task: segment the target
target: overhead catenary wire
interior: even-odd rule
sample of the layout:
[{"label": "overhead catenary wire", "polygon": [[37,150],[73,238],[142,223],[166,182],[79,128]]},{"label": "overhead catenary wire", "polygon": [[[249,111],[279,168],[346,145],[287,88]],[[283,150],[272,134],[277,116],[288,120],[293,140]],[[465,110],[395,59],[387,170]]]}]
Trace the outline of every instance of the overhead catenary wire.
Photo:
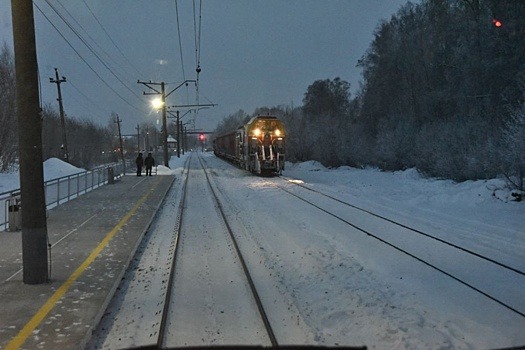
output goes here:
[{"label": "overhead catenary wire", "polygon": [[[186,81],[185,67],[184,62],[183,53],[182,42],[180,26],[180,20],[178,6],[178,2],[179,1],[175,0],[174,4],[175,8],[176,16],[177,27],[179,46],[180,59],[181,63],[181,68],[183,77],[183,81]],[[189,105],[189,90],[187,86],[186,87],[186,98]]]},{"label": "overhead catenary wire", "polygon": [[203,1],[199,0],[199,4],[198,25],[197,22],[197,17],[195,5],[195,0],[193,0],[193,4],[194,24],[194,30],[195,52],[195,58],[197,70],[200,66],[200,35],[201,31],[202,13],[202,2]]},{"label": "overhead catenary wire", "polygon": [[[196,105],[199,105],[199,92],[200,74],[201,70],[200,63],[201,32],[202,14],[202,0],[199,0],[199,7],[198,22],[197,26],[197,20],[195,4],[195,0],[193,0],[194,26],[195,48],[196,71],[197,75],[196,80]],[[198,117],[198,110],[197,108],[195,119]]]},{"label": "overhead catenary wire", "polygon": [[178,8],[178,4],[177,0],[175,0],[174,5],[175,5],[176,17],[177,27],[179,46],[180,56],[181,62],[181,66],[183,78],[183,81],[187,80],[186,79],[184,64],[183,54],[182,43],[180,27],[179,13]]}]

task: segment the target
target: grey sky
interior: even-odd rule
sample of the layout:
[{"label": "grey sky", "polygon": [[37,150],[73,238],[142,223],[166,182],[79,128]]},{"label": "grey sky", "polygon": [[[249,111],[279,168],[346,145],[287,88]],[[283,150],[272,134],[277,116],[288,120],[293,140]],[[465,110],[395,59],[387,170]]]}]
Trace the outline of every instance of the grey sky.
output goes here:
[{"label": "grey sky", "polygon": [[[316,80],[339,77],[351,83],[353,93],[358,87],[362,71],[356,67],[357,60],[364,54],[372,39],[374,30],[381,19],[389,19],[407,0],[203,0],[200,48],[200,63],[202,70],[200,75],[199,96],[200,103],[217,103],[217,107],[200,111],[196,123],[197,128],[212,130],[223,117],[242,109],[248,113],[261,106],[300,105],[307,87]],[[184,67],[183,75],[177,30],[175,0],[43,0],[33,0],[37,5],[96,72],[104,79],[105,83],[85,64],[35,7],[38,57],[44,103],[56,104],[56,84],[48,83],[55,66],[68,81],[62,85],[65,112],[69,115],[93,120],[106,126],[111,112],[118,113],[122,120],[124,133],[133,133],[137,124],[149,120],[157,121],[159,115],[152,111],[148,101],[154,97],[141,95],[147,89],[136,80],[166,82],[169,92],[185,79],[196,79],[195,37],[193,15],[193,0],[178,0]],[[10,0],[0,0],[0,42],[6,41],[12,47],[12,32]],[[195,103],[195,87],[180,88],[167,98],[168,105]],[[111,72],[91,53],[49,6],[48,2],[53,5],[93,48],[111,70]],[[87,4],[123,53],[125,58],[107,36],[88,9]],[[198,13],[200,1],[196,0],[195,5]],[[106,85],[111,86],[127,103]]]}]

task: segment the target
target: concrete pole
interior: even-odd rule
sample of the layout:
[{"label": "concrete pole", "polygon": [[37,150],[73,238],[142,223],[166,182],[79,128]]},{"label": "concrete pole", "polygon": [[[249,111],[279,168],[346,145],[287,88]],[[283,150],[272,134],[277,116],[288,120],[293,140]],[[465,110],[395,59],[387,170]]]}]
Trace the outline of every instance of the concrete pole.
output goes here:
[{"label": "concrete pole", "polygon": [[33,0],[11,0],[12,11],[16,83],[16,107],[19,126],[19,147],[22,220],[23,282],[27,284],[41,284],[48,282],[48,249],[47,226],[44,186],[42,144],[42,120],[39,97],[37,61],[35,38],[33,4]]},{"label": "concrete pole", "polygon": [[167,122],[167,109],[165,101],[166,98],[165,93],[165,83],[161,81],[161,94],[162,110],[162,114],[163,126],[162,124],[163,132],[163,139],[164,161],[164,165],[169,168],[168,146],[167,139],[168,141]]}]

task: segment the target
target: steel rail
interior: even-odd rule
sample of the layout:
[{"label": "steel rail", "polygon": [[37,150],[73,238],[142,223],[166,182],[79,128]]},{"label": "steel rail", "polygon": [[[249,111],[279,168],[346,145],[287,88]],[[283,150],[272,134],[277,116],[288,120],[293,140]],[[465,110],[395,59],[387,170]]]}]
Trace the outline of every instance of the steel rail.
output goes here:
[{"label": "steel rail", "polygon": [[525,272],[513,267],[473,251],[432,235],[398,222],[357,206],[344,201],[301,184],[291,181],[287,178],[283,176],[279,176],[283,179],[290,183],[313,192],[331,199],[344,205],[348,206],[366,213],[370,215],[381,219],[406,229],[414,232],[431,239],[435,240],[472,255],[519,274],[525,276]]},{"label": "steel rail", "polygon": [[399,247],[372,233],[327,210],[279,185],[276,185],[276,187],[291,195],[308,204],[333,217],[377,240],[399,251],[433,269],[449,277],[463,285],[475,291],[493,301],[513,312],[525,318],[525,313],[515,308],[478,288],[456,276],[413,254],[404,249]]},{"label": "steel rail", "polygon": [[166,332],[167,320],[168,315],[171,302],[171,297],[173,289],[177,255],[179,250],[179,246],[182,224],[183,220],[184,206],[186,200],[188,179],[189,179],[189,171],[193,152],[187,160],[184,168],[186,172],[186,177],[182,189],[182,194],[177,213],[176,228],[176,235],[174,245],[175,243],[171,265],[170,273],[167,286],[166,293],[159,330],[159,334],[156,347],[152,348],[144,347],[147,349],[160,349],[164,348],[164,344]]},{"label": "steel rail", "polygon": [[198,157],[199,161],[203,169],[210,189],[226,227],[243,269],[256,303],[270,340],[273,348],[279,346],[274,332],[272,328],[268,317],[254,283],[246,263],[237,242],[232,229],[228,222],[221,203],[211,183],[211,180],[200,156]]}]

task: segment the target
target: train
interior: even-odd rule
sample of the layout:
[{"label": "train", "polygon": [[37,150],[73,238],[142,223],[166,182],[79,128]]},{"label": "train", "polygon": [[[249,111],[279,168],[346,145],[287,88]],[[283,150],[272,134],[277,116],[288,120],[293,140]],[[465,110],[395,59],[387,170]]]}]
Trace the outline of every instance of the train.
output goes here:
[{"label": "train", "polygon": [[270,175],[281,174],[285,166],[285,139],[286,135],[284,123],[275,116],[267,115],[258,115],[249,120],[246,124],[239,126],[236,130],[221,134],[216,137],[213,142],[214,154],[233,163],[246,170],[259,175]]}]

